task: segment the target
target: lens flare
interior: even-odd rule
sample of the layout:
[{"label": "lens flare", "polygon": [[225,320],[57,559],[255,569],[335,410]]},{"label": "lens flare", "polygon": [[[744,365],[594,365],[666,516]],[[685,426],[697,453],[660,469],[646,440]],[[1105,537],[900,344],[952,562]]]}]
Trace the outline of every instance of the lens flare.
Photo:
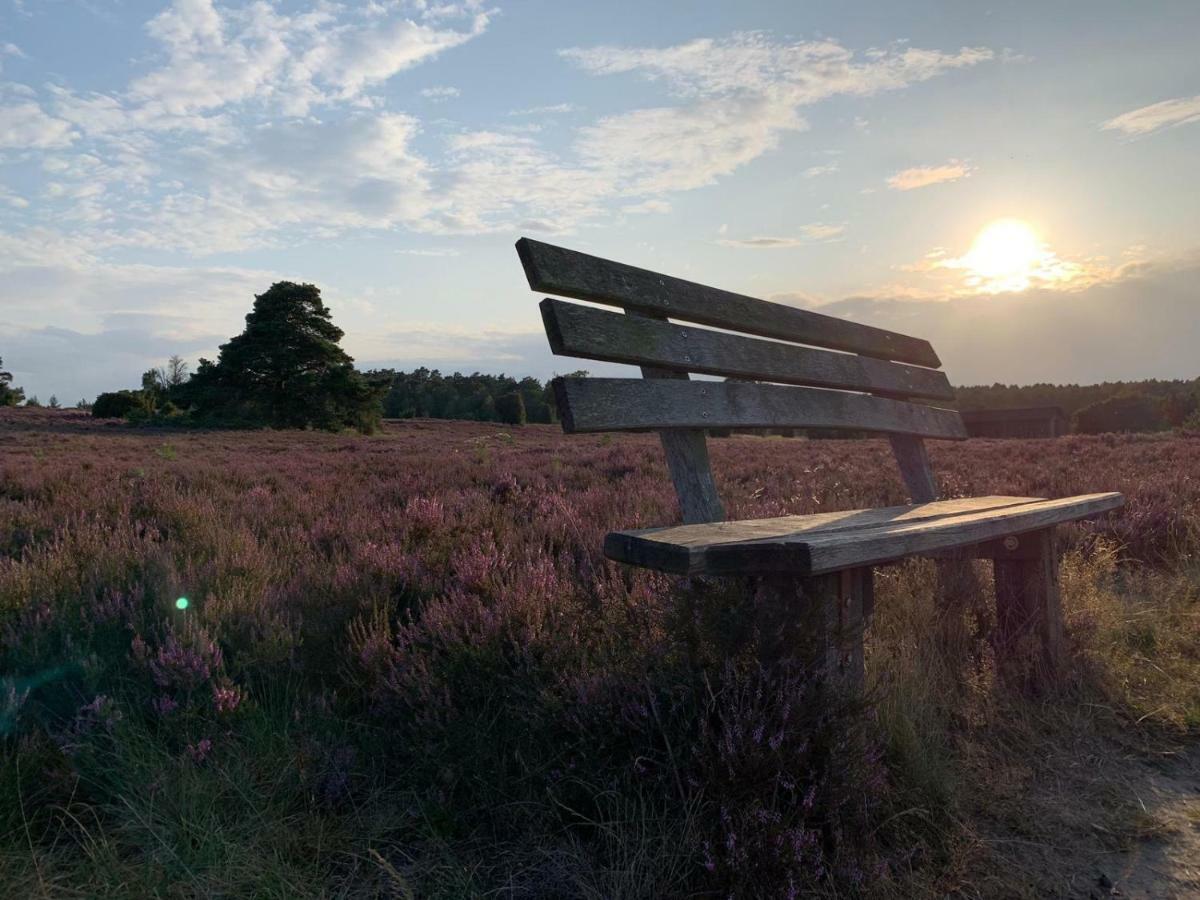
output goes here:
[{"label": "lens flare", "polygon": [[181,611],[187,609],[189,605],[189,600],[185,597],[179,597],[175,602],[176,608]]}]

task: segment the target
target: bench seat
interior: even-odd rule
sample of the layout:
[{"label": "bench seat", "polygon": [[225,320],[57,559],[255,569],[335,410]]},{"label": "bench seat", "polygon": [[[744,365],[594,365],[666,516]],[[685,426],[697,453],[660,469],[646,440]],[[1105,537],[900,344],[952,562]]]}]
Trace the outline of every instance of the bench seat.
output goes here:
[{"label": "bench seat", "polygon": [[902,506],[739,521],[705,523],[610,533],[605,540],[604,555],[616,561],[680,575],[749,575],[773,573],[817,575],[974,545],[1011,535],[1044,529],[1061,523],[1088,518],[1122,506],[1123,495],[1111,491],[1051,500],[1041,498],[1000,496],[946,500]]}]

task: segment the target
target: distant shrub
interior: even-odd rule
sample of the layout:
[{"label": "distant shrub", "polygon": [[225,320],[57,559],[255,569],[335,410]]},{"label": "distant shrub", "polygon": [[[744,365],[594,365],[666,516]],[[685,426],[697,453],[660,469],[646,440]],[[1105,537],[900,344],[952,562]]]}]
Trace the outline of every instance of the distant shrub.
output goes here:
[{"label": "distant shrub", "polygon": [[147,414],[152,411],[141,392],[125,390],[114,392],[108,392],[100,394],[92,405],[92,416],[98,418],[124,418],[136,413]]},{"label": "distant shrub", "polygon": [[501,422],[512,425],[525,425],[527,420],[525,404],[521,392],[511,392],[500,396],[495,401],[495,409],[497,417]]},{"label": "distant shrub", "polygon": [[24,392],[21,388],[12,386],[13,374],[2,370],[4,360],[0,359],[0,407],[19,405],[25,398]]},{"label": "distant shrub", "polygon": [[1096,403],[1079,410],[1074,417],[1074,430],[1079,433],[1094,434],[1113,432],[1145,432],[1162,430],[1169,427],[1160,401],[1149,396],[1136,394],[1123,394]]}]

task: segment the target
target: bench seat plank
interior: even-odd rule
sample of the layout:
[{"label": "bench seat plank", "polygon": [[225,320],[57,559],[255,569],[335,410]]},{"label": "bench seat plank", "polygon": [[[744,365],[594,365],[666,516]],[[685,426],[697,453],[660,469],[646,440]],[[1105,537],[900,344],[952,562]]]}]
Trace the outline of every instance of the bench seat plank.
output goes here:
[{"label": "bench seat plank", "polygon": [[705,381],[596,378],[556,378],[553,383],[565,433],[573,433],[674,428],[758,428],[807,427],[858,430],[961,440],[968,436],[957,411],[857,393],[771,384]]},{"label": "bench seat plank", "polygon": [[1099,493],[1052,500],[1001,496],[942,501],[898,507],[694,525],[610,533],[603,548],[609,559],[667,572],[689,575],[708,575],[785,573],[815,575],[892,561],[903,557],[976,544],[1003,536],[1039,530],[1061,523],[1095,516],[1123,505],[1120,493]]},{"label": "bench seat plank", "polygon": [[955,395],[944,372],[870,357],[818,349],[627,315],[548,298],[539,305],[553,354],[558,355],[772,382],[847,389],[900,397],[918,397],[949,400]]}]

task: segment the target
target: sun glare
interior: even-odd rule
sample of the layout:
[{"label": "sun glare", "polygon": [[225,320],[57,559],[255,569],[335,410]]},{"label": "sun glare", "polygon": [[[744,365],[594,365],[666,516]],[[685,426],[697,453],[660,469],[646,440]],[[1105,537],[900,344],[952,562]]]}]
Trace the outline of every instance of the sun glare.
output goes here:
[{"label": "sun glare", "polygon": [[972,273],[979,286],[991,292],[1026,290],[1046,264],[1048,253],[1036,232],[1026,223],[1017,219],[1002,219],[987,225],[976,237],[969,251],[961,260],[962,265]]},{"label": "sun glare", "polygon": [[1091,282],[1093,273],[1085,263],[1060,258],[1031,225],[1020,219],[1007,218],[992,221],[978,233],[967,253],[960,257],[948,257],[939,249],[930,254],[929,269],[957,270],[962,273],[961,292],[993,294],[1024,291],[1030,288],[1068,290],[1084,286]]}]

